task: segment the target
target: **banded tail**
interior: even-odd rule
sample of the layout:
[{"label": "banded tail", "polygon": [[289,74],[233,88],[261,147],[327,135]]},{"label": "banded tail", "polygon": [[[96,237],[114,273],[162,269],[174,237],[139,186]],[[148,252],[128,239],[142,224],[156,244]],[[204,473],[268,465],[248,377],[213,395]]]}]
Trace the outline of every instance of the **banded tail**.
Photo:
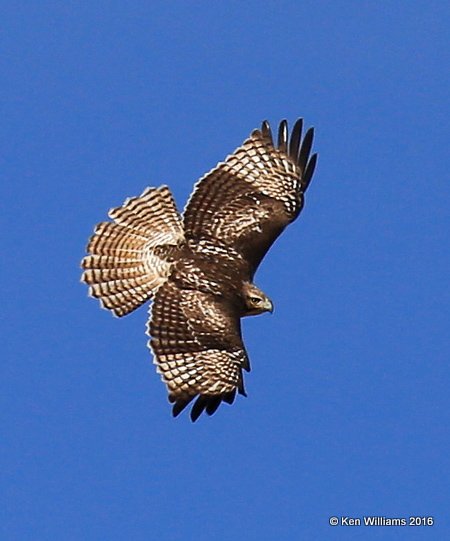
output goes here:
[{"label": "banded tail", "polygon": [[173,256],[184,239],[182,223],[170,190],[165,186],[158,188],[148,188],[138,197],[127,199],[121,207],[111,209],[108,214],[113,222],[103,222],[97,225],[87,247],[88,255],[82,261],[83,274],[81,279],[88,284],[90,295],[99,299],[102,306],[113,311],[116,316],[126,315],[153,297],[159,287],[165,282],[171,271]]}]

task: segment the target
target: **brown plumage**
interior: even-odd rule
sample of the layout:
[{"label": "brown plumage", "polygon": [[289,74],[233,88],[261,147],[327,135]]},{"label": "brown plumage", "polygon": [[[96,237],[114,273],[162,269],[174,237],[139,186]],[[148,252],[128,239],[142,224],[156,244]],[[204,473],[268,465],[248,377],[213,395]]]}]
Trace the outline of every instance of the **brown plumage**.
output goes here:
[{"label": "brown plumage", "polygon": [[245,396],[243,370],[251,370],[242,339],[240,321],[242,317],[272,310],[272,302],[252,283],[254,274],[267,251],[286,226],[297,218],[303,206],[305,192],[311,180],[317,160],[317,154],[310,156],[314,130],[309,129],[302,140],[302,120],[297,120],[289,140],[287,121],[280,122],[276,145],[266,120],[237,150],[198,181],[181,218],[168,187],[149,188],[139,197],[129,199],[120,207],[110,211],[109,216],[114,221],[99,224],[87,247],[88,255],[82,260],[83,279],[89,286],[90,295],[100,299],[102,306],[111,310],[118,316],[126,315],[148,300],[153,299],[148,331],[157,369],[168,388],[169,397],[175,417],[197,396],[190,415],[194,422],[203,411],[212,416],[222,401],[232,404],[237,392]]}]

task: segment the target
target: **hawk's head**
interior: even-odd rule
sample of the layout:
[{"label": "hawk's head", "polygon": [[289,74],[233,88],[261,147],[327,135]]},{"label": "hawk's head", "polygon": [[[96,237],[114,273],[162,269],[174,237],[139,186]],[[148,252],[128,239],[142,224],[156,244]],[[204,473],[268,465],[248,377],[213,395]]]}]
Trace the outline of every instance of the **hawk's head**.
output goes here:
[{"label": "hawk's head", "polygon": [[271,313],[273,312],[273,304],[271,300],[258,288],[253,284],[246,282],[244,282],[242,293],[245,304],[245,309],[244,316],[257,315],[267,311]]}]

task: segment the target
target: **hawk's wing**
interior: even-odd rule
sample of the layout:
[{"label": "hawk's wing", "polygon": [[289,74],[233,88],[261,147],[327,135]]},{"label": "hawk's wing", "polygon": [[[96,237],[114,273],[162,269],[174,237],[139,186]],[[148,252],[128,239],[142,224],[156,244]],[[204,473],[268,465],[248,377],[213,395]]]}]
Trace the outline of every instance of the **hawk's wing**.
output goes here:
[{"label": "hawk's wing", "polygon": [[152,338],[150,344],[155,356],[155,363],[168,389],[170,401],[174,403],[172,415],[177,416],[194,397],[199,396],[191,411],[191,418],[194,422],[204,409],[210,415],[214,413],[222,401],[233,403],[237,391],[245,395],[242,370],[249,370],[249,362],[241,339],[240,318],[225,298],[195,290],[181,289],[170,279],[158,291],[153,303],[148,331]]},{"label": "hawk's wing", "polygon": [[277,144],[274,144],[269,124],[264,122],[261,129],[253,132],[249,139],[223,162],[199,180],[184,212],[184,226],[186,237],[195,239],[210,238],[235,249],[248,261],[252,275],[267,251],[284,228],[297,217],[303,206],[304,194],[311,180],[317,160],[317,154],[310,156],[313,137],[313,128],[309,129],[302,140],[301,134],[303,121],[299,119],[295,124],[289,140],[286,120],[279,125]]}]

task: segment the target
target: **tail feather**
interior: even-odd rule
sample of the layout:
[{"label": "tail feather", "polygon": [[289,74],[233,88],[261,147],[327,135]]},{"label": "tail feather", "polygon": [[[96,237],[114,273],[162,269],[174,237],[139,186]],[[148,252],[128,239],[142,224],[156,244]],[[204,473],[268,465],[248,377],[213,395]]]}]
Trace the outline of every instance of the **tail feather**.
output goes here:
[{"label": "tail feather", "polygon": [[91,238],[87,247],[87,251],[101,255],[110,255],[112,251],[123,251],[125,257],[130,257],[135,252],[141,250],[143,241],[148,241],[148,235],[140,231],[111,222],[102,222],[95,227],[94,235]]},{"label": "tail feather", "polygon": [[[131,198],[125,201],[124,205],[110,210],[109,215],[116,223],[130,228],[140,234],[147,235],[152,237],[156,236],[171,238],[180,234],[180,217],[175,205],[171,192],[166,186],[157,189],[147,188],[139,198]],[[171,212],[167,212],[170,208]]]},{"label": "tail feather", "polygon": [[90,286],[89,291],[92,296],[99,298],[102,306],[113,311],[118,316],[124,316],[154,296],[157,290],[166,280],[171,271],[174,254],[184,238],[180,217],[169,189],[165,186],[158,188],[147,188],[140,197],[127,199],[122,207],[112,209],[109,213],[114,222],[102,222],[96,227],[87,247],[88,255],[82,261],[83,274],[81,279]]},{"label": "tail feather", "polygon": [[87,269],[96,269],[135,268],[142,264],[142,260],[137,258],[134,259],[124,258],[122,254],[116,254],[112,252],[110,256],[104,255],[87,255],[82,261],[82,268]]},{"label": "tail feather", "polygon": [[144,285],[145,266],[141,265],[136,267],[106,268],[101,269],[97,268],[90,268],[85,271],[84,275],[88,283],[111,282],[119,281],[127,279],[135,279],[140,285]]}]

